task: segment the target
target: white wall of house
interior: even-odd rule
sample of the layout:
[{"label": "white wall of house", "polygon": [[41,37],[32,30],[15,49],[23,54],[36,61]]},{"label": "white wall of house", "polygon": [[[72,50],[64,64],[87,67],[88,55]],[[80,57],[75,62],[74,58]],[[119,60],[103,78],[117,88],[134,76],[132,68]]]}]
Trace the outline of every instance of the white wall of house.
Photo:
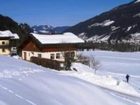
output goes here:
[{"label": "white wall of house", "polygon": [[[34,56],[35,57],[40,57],[41,54],[41,58],[44,58],[51,59],[51,56],[54,55],[54,59],[52,60],[63,61],[64,61],[64,52],[40,52],[26,51],[22,51],[22,59],[30,61],[30,58]],[[72,51],[75,53],[75,59],[77,56],[77,52],[76,51]],[[60,57],[58,58],[57,59],[57,54],[60,54]]]},{"label": "white wall of house", "polygon": [[0,55],[10,55],[10,50],[7,48],[0,48]]},{"label": "white wall of house", "polygon": [[[0,45],[5,45],[9,45],[9,40],[0,40]],[[5,44],[3,44],[3,43],[4,43]]]},{"label": "white wall of house", "polygon": [[1,45],[0,51],[0,55],[9,55],[10,54],[10,50],[6,47],[9,46],[9,40],[0,40],[0,47]]}]

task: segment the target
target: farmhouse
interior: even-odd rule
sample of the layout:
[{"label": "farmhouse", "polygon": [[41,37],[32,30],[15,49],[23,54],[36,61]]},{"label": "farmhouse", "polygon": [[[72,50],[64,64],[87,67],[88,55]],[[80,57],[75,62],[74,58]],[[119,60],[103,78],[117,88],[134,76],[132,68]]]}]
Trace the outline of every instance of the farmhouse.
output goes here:
[{"label": "farmhouse", "polygon": [[68,33],[53,35],[44,35],[36,34],[32,33],[28,39],[28,40],[25,41],[21,47],[22,49],[22,59],[30,61],[35,57],[38,58],[46,59],[56,61],[63,62],[67,59],[64,58],[67,56],[73,57],[75,60],[76,58],[78,48],[79,50],[78,45],[80,44],[84,44],[84,40],[83,40],[79,38],[75,35],[72,33]]},{"label": "farmhouse", "polygon": [[5,31],[0,31],[0,55],[9,55],[16,54],[17,53],[16,44],[16,43],[19,38],[20,37],[16,34],[13,34],[11,31],[7,30]]}]

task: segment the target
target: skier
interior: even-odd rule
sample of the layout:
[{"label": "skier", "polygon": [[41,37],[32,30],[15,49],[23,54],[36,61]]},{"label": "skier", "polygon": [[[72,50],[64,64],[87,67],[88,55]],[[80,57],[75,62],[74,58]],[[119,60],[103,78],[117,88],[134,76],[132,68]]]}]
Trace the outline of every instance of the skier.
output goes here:
[{"label": "skier", "polygon": [[129,76],[130,77],[127,73],[126,77],[126,81],[128,84],[129,80]]}]

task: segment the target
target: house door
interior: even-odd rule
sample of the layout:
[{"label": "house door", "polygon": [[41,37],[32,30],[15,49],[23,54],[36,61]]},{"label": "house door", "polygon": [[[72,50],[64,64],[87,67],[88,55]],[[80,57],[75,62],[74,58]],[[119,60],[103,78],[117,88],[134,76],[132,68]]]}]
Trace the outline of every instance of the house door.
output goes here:
[{"label": "house door", "polygon": [[28,59],[27,58],[27,54],[28,53],[24,52],[24,60]]}]

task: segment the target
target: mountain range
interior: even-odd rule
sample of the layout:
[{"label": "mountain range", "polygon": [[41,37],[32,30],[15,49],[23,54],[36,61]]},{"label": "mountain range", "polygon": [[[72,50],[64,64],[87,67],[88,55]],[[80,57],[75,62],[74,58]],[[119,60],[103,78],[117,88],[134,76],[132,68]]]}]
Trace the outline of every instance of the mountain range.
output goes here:
[{"label": "mountain range", "polygon": [[135,0],[129,3],[125,4],[124,4],[114,8],[111,10],[103,13],[99,15],[85,21],[79,23],[74,26],[73,26],[66,30],[64,31],[72,32],[76,34],[80,37],[88,41],[97,42],[104,42],[115,43],[128,42],[135,43],[139,44],[140,40],[140,0]]},{"label": "mountain range", "polygon": [[59,33],[61,33],[65,31],[65,30],[69,28],[69,26],[62,26],[54,27],[50,25],[36,25],[30,28],[32,28],[34,32],[34,33],[45,34]]},{"label": "mountain range", "polygon": [[59,33],[68,32],[72,32],[82,38],[87,41],[98,43],[104,42],[107,43],[128,43],[138,45],[140,45],[140,0],[135,0],[131,2],[130,3],[124,4],[114,8],[109,11],[103,13],[85,21],[79,23],[71,27],[68,26],[56,27],[51,26],[47,25],[38,25],[31,27],[27,24],[26,23],[22,23],[20,24],[16,22],[9,17],[0,15],[0,30],[10,30],[11,32],[19,34],[21,41],[19,42],[21,42],[27,38],[30,32],[40,33],[42,34]]}]

